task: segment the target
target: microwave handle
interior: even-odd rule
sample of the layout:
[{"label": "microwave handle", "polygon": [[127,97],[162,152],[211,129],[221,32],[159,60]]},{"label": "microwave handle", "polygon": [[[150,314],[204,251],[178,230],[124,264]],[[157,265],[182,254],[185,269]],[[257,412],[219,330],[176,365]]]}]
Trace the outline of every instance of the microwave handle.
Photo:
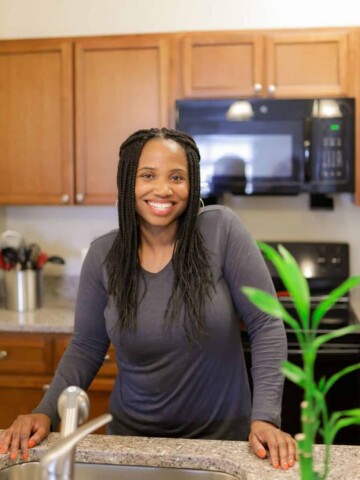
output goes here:
[{"label": "microwave handle", "polygon": [[312,126],[311,119],[307,118],[305,119],[304,132],[304,172],[305,182],[310,182],[312,177],[311,166],[311,128]]}]

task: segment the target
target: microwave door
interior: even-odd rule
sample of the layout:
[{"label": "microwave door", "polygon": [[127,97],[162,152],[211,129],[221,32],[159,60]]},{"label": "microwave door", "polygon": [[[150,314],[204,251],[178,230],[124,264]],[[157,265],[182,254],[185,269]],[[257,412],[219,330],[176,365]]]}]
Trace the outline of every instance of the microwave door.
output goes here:
[{"label": "microwave door", "polygon": [[220,195],[226,192],[238,195],[273,194],[296,194],[300,193],[303,180],[303,165],[304,161],[303,140],[303,127],[287,122],[264,122],[254,121],[241,124],[232,124],[229,133],[202,133],[193,135],[201,154],[202,159],[200,165],[201,171],[202,195]]}]

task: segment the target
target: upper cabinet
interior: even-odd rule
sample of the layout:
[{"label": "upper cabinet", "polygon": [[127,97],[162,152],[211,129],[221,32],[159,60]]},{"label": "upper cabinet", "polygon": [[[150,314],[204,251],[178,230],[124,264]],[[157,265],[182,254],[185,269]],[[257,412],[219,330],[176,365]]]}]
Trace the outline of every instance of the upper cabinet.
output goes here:
[{"label": "upper cabinet", "polygon": [[277,31],[264,34],[250,33],[217,32],[185,34],[180,41],[182,78],[181,79],[181,92],[183,97],[248,97],[261,96],[288,97],[339,96],[349,94],[349,61],[351,50],[351,33],[346,30],[321,30]]},{"label": "upper cabinet", "polygon": [[72,47],[71,42],[58,40],[14,41],[0,42],[0,171],[0,204],[59,204],[72,202],[73,192],[73,142]]},{"label": "upper cabinet", "polygon": [[150,35],[140,36],[130,35],[110,38],[86,38],[76,41],[75,49],[76,127],[76,202],[90,204],[114,204],[117,198],[116,175],[120,144],[134,131],[145,128],[169,126],[169,69],[170,62],[169,41],[165,36]]},{"label": "upper cabinet", "polygon": [[262,77],[263,43],[261,35],[255,34],[209,32],[211,33],[197,33],[185,35],[181,40],[181,93],[183,97],[219,97],[252,96],[259,94],[262,88]]},{"label": "upper cabinet", "polygon": [[61,40],[12,41],[0,42],[0,204],[114,204],[117,198],[116,175],[119,147],[128,135],[138,129],[169,125],[169,68],[170,62],[169,41],[165,35],[129,35],[116,37],[103,37]]}]

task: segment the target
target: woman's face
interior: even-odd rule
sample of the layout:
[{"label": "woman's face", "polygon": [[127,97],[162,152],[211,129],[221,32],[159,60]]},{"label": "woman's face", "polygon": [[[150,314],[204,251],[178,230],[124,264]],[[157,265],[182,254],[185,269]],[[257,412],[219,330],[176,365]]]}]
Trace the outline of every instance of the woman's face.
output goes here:
[{"label": "woman's face", "polygon": [[147,142],[143,148],[139,161],[136,177],[135,190],[136,211],[139,219],[140,225],[144,227],[156,227],[165,228],[173,224],[184,211],[187,206],[190,188],[189,178],[188,163],[185,151],[178,143],[170,139],[155,138]]}]

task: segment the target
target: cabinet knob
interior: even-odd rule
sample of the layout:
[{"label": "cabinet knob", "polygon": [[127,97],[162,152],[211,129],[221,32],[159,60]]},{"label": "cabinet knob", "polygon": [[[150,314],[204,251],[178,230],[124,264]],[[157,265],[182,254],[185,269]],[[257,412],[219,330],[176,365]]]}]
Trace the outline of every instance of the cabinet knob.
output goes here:
[{"label": "cabinet knob", "polygon": [[270,94],[274,94],[276,91],[276,86],[274,84],[270,84],[268,87],[268,93]]},{"label": "cabinet knob", "polygon": [[76,196],[76,200],[78,203],[82,203],[84,200],[84,194],[82,193],[77,193]]},{"label": "cabinet knob", "polygon": [[1,350],[0,353],[0,360],[5,359],[8,357],[8,352],[5,350]]},{"label": "cabinet knob", "polygon": [[260,93],[262,89],[262,84],[258,83],[255,83],[254,85],[254,89],[255,93]]},{"label": "cabinet knob", "polygon": [[68,194],[63,194],[65,195],[62,195],[61,199],[62,203],[67,203],[69,202],[69,198],[70,198]]},{"label": "cabinet knob", "polygon": [[106,354],[104,358],[105,363],[106,362],[110,361],[110,355],[108,354]]},{"label": "cabinet knob", "polygon": [[49,390],[50,386],[50,384],[44,384],[42,388],[43,391],[45,392]]}]

